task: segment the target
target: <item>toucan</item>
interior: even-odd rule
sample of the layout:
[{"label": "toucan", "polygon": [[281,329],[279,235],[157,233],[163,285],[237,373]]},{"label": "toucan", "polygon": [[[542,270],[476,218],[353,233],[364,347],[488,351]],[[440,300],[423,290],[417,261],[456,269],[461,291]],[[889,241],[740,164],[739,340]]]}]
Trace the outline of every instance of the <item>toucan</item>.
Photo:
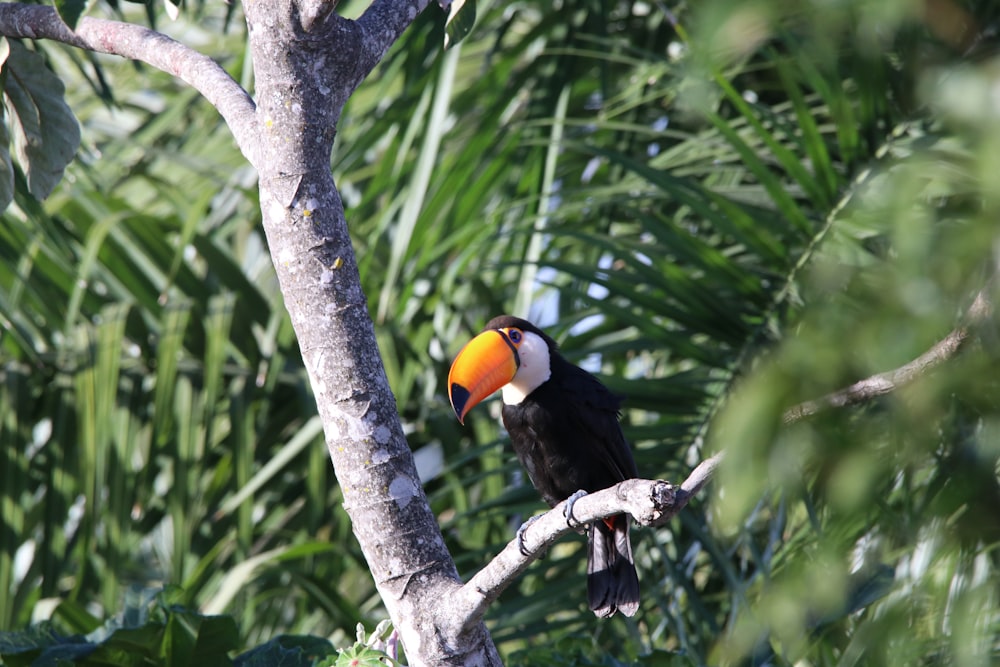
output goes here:
[{"label": "toucan", "polygon": [[[636,465],[618,421],[621,400],[593,376],[560,356],[556,342],[531,322],[504,314],[489,321],[481,332],[463,347],[452,364],[448,380],[450,402],[460,423],[472,407],[499,389],[502,393],[502,420],[518,458],[535,488],[551,507],[582,492],[595,492],[638,475]],[[634,615],[639,606],[639,585],[629,537],[630,516],[623,513],[588,526],[588,604],[597,616],[610,617],[617,611],[628,616]],[[571,506],[566,519],[571,519]]]}]

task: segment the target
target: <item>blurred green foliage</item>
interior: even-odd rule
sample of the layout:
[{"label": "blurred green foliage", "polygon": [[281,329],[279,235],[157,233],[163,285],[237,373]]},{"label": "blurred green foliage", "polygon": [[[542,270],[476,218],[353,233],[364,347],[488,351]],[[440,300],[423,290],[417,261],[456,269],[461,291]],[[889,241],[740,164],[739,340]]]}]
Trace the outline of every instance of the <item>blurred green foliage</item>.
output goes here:
[{"label": "blurred green foliage", "polygon": [[[1000,659],[998,345],[993,314],[978,323],[960,355],[885,397],[785,424],[787,409],[918,357],[958,326],[977,293],[995,289],[1000,130],[996,108],[998,7],[987,1],[794,2],[717,0],[701,4],[585,1],[478,3],[476,25],[464,41],[444,51],[444,19],[434,5],[421,16],[351,100],[339,127],[332,167],[343,197],[386,367],[434,509],[462,573],[474,572],[509,540],[519,520],[542,506],[519,472],[488,409],[457,425],[446,402],[444,382],[451,356],[492,314],[515,311],[547,327],[570,358],[594,370],[628,400],[623,420],[643,475],[679,480],[712,450],[726,450],[725,465],[705,495],[665,529],[635,531],[644,604],[635,619],[596,620],[585,609],[581,540],[561,543],[494,606],[487,621],[510,664],[988,665]],[[68,86],[70,104],[83,125],[83,149],[54,194],[40,205],[19,186],[0,227],[0,593],[0,629],[22,628],[71,600],[101,622],[116,615],[129,595],[173,584],[191,609],[233,615],[247,647],[287,632],[349,641],[358,620],[373,626],[384,614],[346,519],[259,227],[255,180],[214,111],[181,84],[149,69],[38,44]],[[197,4],[179,21],[185,41],[211,51],[240,82],[253,80],[232,8]],[[364,2],[344,2],[339,10],[357,15]]]}]

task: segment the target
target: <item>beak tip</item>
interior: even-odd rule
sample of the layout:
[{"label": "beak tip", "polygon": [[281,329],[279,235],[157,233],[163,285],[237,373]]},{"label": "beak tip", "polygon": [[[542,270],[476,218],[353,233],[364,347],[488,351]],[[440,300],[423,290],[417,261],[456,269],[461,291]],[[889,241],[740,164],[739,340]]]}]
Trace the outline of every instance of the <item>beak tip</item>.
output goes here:
[{"label": "beak tip", "polygon": [[460,424],[464,425],[464,418],[466,411],[466,406],[470,397],[470,391],[458,383],[451,383],[449,390],[449,395],[452,407]]}]

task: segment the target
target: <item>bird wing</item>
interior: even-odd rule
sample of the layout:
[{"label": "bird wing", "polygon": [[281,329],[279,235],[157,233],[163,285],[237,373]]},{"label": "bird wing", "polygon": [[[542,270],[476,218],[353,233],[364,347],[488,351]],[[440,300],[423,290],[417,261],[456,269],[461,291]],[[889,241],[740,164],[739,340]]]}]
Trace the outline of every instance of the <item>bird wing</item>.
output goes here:
[{"label": "bird wing", "polygon": [[622,398],[613,393],[591,374],[567,362],[563,362],[568,367],[567,372],[561,374],[562,390],[573,397],[568,403],[574,407],[573,418],[578,421],[582,430],[594,436],[585,444],[589,449],[588,456],[605,464],[611,476],[617,481],[637,477],[638,473],[630,448],[622,432],[618,419]]}]

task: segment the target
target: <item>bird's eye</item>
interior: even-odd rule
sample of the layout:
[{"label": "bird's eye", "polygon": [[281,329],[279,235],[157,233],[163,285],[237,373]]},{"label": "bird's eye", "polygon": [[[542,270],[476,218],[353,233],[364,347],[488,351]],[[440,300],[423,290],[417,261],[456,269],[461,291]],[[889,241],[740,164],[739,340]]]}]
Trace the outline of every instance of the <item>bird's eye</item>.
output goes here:
[{"label": "bird's eye", "polygon": [[523,336],[522,332],[518,329],[512,329],[514,328],[508,330],[507,334],[511,342],[515,344],[519,344],[522,340]]}]

